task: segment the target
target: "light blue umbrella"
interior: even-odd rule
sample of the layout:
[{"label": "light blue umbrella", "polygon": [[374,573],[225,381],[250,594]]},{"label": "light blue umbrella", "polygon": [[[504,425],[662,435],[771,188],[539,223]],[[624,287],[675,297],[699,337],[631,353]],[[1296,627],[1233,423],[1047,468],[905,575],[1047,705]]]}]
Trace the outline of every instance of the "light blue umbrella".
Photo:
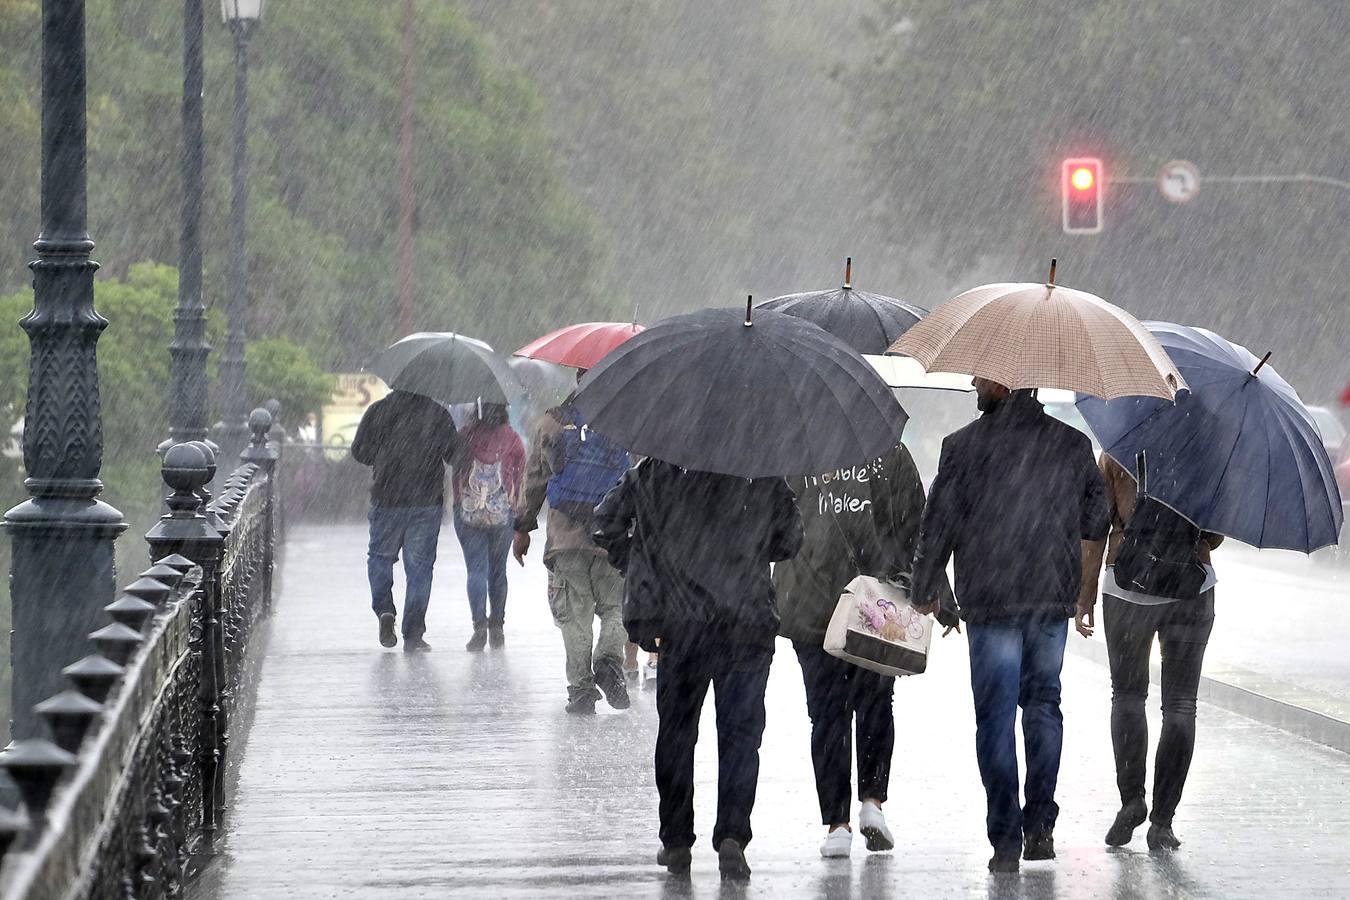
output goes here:
[{"label": "light blue umbrella", "polygon": [[1146,322],[1180,371],[1190,389],[1179,393],[1175,403],[1148,397],[1125,397],[1107,401],[1080,394],[1076,404],[1107,453],[1132,473],[1137,453],[1146,451],[1149,493],[1205,530],[1220,533],[1258,547],[1311,551],[1337,542],[1343,516],[1339,488],[1316,425],[1293,388],[1277,372],[1246,349],[1208,330],[1162,322]]}]

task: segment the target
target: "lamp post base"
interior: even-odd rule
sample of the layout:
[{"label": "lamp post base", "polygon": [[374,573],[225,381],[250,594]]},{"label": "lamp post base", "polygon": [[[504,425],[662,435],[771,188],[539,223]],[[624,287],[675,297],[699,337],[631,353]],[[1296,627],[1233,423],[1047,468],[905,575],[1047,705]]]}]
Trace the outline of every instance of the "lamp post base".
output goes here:
[{"label": "lamp post base", "polygon": [[40,735],[41,728],[32,706],[63,689],[62,668],[87,653],[89,632],[98,627],[102,608],[115,599],[114,541],[127,527],[120,512],[105,502],[87,498],[41,496],[20,504],[5,515],[4,526],[12,542],[11,587],[12,607],[12,720],[11,737],[17,740]]}]

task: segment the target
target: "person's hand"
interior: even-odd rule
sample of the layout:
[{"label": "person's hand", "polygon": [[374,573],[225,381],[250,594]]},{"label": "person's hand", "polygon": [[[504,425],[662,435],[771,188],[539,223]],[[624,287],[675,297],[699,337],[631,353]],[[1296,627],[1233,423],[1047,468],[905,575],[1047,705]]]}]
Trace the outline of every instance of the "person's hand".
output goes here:
[{"label": "person's hand", "polygon": [[944,638],[953,632],[960,634],[961,631],[959,619],[955,624],[945,627],[941,636]]},{"label": "person's hand", "polygon": [[524,565],[524,558],[527,554],[529,550],[531,542],[531,537],[529,533],[517,531],[514,534],[512,546],[512,554],[516,561],[522,566]]},{"label": "person's hand", "polygon": [[940,604],[936,601],[926,604],[913,604],[913,611],[920,615],[936,615]]},{"label": "person's hand", "polygon": [[1075,628],[1085,639],[1093,636],[1095,625],[1095,604],[1080,600],[1077,605],[1075,620]]}]

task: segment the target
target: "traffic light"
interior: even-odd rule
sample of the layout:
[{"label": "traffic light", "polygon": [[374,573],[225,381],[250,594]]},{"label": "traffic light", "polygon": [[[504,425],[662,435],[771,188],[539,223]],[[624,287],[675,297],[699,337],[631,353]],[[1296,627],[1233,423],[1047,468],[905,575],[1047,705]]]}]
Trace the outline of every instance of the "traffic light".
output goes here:
[{"label": "traffic light", "polygon": [[1102,231],[1102,169],[1101,160],[1097,158],[1068,158],[1062,162],[1062,191],[1063,231],[1067,234],[1096,234]]}]

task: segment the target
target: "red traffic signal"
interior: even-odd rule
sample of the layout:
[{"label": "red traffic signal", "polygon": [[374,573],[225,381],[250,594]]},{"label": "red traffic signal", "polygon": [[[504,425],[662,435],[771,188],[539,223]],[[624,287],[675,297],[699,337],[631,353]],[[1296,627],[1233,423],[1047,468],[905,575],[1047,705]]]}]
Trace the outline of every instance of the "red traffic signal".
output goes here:
[{"label": "red traffic signal", "polygon": [[1062,161],[1062,213],[1063,231],[1067,234],[1096,234],[1102,231],[1102,164],[1099,158],[1069,158]]}]

